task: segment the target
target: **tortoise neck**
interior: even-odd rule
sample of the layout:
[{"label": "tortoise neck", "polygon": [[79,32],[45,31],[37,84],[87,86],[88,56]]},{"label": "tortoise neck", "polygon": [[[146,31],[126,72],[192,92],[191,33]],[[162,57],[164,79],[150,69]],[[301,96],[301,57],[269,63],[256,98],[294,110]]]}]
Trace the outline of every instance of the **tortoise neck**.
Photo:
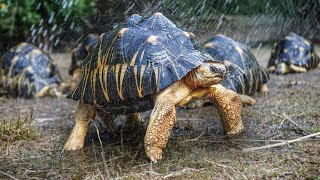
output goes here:
[{"label": "tortoise neck", "polygon": [[194,69],[189,72],[187,74],[182,80],[183,82],[184,83],[192,89],[194,89],[198,87],[198,84],[195,82],[197,82],[196,69]]}]

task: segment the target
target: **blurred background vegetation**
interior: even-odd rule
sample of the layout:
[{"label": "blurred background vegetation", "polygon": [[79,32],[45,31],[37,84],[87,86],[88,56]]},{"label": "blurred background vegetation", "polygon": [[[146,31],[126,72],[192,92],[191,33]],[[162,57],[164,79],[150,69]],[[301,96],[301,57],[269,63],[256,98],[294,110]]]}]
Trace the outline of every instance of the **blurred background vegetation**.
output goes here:
[{"label": "blurred background vegetation", "polygon": [[[47,51],[67,46],[74,46],[86,33],[99,33],[108,31],[116,24],[123,21],[132,14],[137,13],[144,15],[149,15],[157,11],[160,11],[180,26],[190,31],[197,33],[210,32],[209,34],[220,33],[224,33],[246,43],[264,41],[276,36],[272,35],[262,38],[255,38],[254,34],[263,34],[264,30],[266,34],[271,33],[273,28],[279,28],[273,31],[279,36],[290,31],[295,31],[300,34],[315,40],[319,39],[320,33],[320,0],[219,0],[205,0],[201,1],[187,0],[46,0],[0,0],[0,52],[1,52],[22,41],[30,42]],[[261,23],[265,26],[256,26]],[[249,28],[253,29],[248,34]]]}]

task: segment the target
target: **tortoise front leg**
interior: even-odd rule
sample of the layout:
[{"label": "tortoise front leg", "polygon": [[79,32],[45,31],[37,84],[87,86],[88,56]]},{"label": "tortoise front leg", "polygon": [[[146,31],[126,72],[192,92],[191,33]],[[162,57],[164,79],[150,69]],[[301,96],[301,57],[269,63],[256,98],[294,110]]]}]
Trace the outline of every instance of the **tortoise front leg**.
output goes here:
[{"label": "tortoise front leg", "polygon": [[67,141],[64,146],[64,150],[78,150],[82,148],[83,148],[85,139],[89,125],[91,121],[95,117],[96,109],[92,105],[86,104],[79,102],[79,104],[75,114],[75,124],[71,133]]},{"label": "tortoise front leg", "polygon": [[290,64],[291,71],[292,69],[294,72],[303,73],[304,73],[308,70],[304,67],[300,67],[292,64]]},{"label": "tortoise front leg", "polygon": [[225,133],[229,135],[241,133],[243,129],[242,119],[241,115],[242,111],[242,104],[241,100],[239,96],[236,92],[227,89],[220,85],[215,85],[215,93],[212,93],[208,96],[212,99],[216,106],[218,110],[220,117],[221,120],[224,127]]},{"label": "tortoise front leg", "polygon": [[160,98],[160,97],[156,99],[154,108],[151,114],[149,123],[145,137],[144,142],[146,153],[147,156],[155,163],[162,158],[162,149],[165,148],[172,129],[176,120],[176,113],[174,101],[174,98],[168,95]]}]

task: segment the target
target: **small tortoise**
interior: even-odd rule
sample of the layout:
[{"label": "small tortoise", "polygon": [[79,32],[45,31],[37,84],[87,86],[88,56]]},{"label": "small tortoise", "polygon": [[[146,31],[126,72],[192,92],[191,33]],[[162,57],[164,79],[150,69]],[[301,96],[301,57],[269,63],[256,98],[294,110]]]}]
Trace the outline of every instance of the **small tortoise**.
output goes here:
[{"label": "small tortoise", "polygon": [[146,111],[153,108],[144,141],[145,148],[147,156],[155,163],[162,158],[162,151],[165,147],[176,119],[175,105],[186,105],[194,98],[210,97],[217,105],[226,134],[236,134],[241,132],[243,128],[241,117],[242,105],[240,98],[236,93],[219,86],[213,86],[221,82],[225,74],[226,70],[224,65],[216,61],[209,55],[205,53],[193,38],[193,34],[181,30],[173,23],[160,13],[155,13],[151,17],[142,19],[133,26],[124,28],[120,26],[110,33],[101,35],[99,44],[83,63],[83,74],[74,91],[69,94],[69,98],[80,101],[75,116],[75,124],[69,138],[64,146],[64,150],[77,150],[83,148],[85,138],[90,121],[94,118],[97,110],[105,114],[104,118],[109,118],[113,115],[118,115]]},{"label": "small tortoise", "polygon": [[268,71],[273,73],[274,71],[278,75],[293,72],[305,72],[309,69],[317,67],[320,61],[320,58],[316,54],[313,46],[311,42],[300,36],[292,32],[288,35],[281,39],[279,43],[274,45],[272,52],[271,57],[268,63]]},{"label": "small tortoise", "polygon": [[10,49],[11,50],[4,55],[1,60],[1,88],[12,96],[17,97],[29,98],[47,96],[62,96],[64,90],[68,89],[68,85],[62,82],[58,69],[51,59],[49,55],[32,45],[27,43],[20,43],[20,44]]},{"label": "small tortoise", "polygon": [[260,92],[267,93],[268,91],[267,83],[269,79],[269,75],[267,71],[259,65],[256,59],[247,46],[232,39],[223,35],[218,35],[211,38],[204,46],[206,51],[213,57],[218,61],[223,63],[226,67],[227,71],[226,76],[222,81],[221,85],[238,93],[241,97],[242,103],[249,104],[254,104],[255,100],[249,96],[253,96],[256,92]]},{"label": "small tortoise", "polygon": [[99,35],[95,34],[88,34],[87,36],[82,43],[80,43],[77,47],[72,50],[72,57],[71,64],[69,70],[69,75],[72,76],[70,86],[71,84],[70,90],[74,90],[75,87],[78,81],[80,80],[81,76],[81,68],[83,60],[86,58],[90,51],[92,51],[94,47],[99,41]]}]

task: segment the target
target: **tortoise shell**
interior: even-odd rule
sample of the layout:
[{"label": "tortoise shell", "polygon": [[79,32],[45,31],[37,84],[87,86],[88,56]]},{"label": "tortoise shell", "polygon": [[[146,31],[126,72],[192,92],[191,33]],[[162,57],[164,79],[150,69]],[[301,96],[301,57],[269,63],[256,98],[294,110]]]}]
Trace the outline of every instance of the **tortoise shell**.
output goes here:
[{"label": "tortoise shell", "polygon": [[142,18],[131,26],[125,23],[125,29],[120,26],[116,29],[109,33],[105,33],[101,35],[99,44],[85,60],[83,64],[83,71],[81,79],[74,91],[70,93],[68,97],[76,100],[80,100],[85,103],[93,104],[103,111],[110,112],[114,114],[124,114],[145,111],[153,108],[153,95],[157,93],[183,77],[190,71],[199,66],[205,61],[212,60],[211,56],[205,53],[203,48],[193,39],[193,35],[182,30],[160,13],[156,13],[148,18]]},{"label": "tortoise shell", "polygon": [[313,46],[310,41],[309,41],[302,37],[292,32],[286,36],[282,38],[279,42],[274,45],[272,52],[271,57],[268,63],[268,67],[274,66],[283,62],[283,63],[297,65],[295,66],[303,67],[307,69],[314,68],[319,64],[320,60],[320,59],[316,54]]},{"label": "tortoise shell", "polygon": [[204,45],[207,52],[214,58],[220,62],[225,63],[227,71],[226,76],[221,83],[223,86],[236,92],[240,94],[252,95],[259,90],[262,84],[266,84],[269,79],[269,74],[265,69],[261,67],[254,56],[250,51],[247,46],[236,41],[228,37],[221,35],[217,35],[212,38]]},{"label": "tortoise shell", "polygon": [[95,34],[88,34],[87,36],[82,43],[80,43],[77,47],[72,50],[72,57],[71,64],[69,70],[69,75],[72,75],[75,69],[76,70],[77,68],[81,68],[81,66],[83,61],[87,56],[89,52],[93,50],[93,48],[99,41],[99,35]]},{"label": "tortoise shell", "polygon": [[20,44],[12,48],[2,57],[1,64],[1,86],[3,90],[9,92],[10,96],[17,97],[32,98],[36,93],[42,90],[45,86],[53,84],[60,84],[62,81],[58,69],[51,59],[49,55],[32,45],[27,43],[20,43]]},{"label": "tortoise shell", "polygon": [[[69,75],[72,75],[74,71],[75,70],[79,68],[81,69],[82,63],[84,59],[88,56],[89,52],[93,50],[94,46],[99,43],[99,35],[95,34],[88,34],[87,36],[82,43],[80,43],[77,47],[72,50],[72,59],[71,64],[69,70]],[[141,20],[142,16],[141,16],[137,14],[133,14],[128,18],[127,22],[123,24],[124,27],[128,27],[133,26],[138,22]],[[114,29],[115,29],[119,26],[115,26]]]}]

